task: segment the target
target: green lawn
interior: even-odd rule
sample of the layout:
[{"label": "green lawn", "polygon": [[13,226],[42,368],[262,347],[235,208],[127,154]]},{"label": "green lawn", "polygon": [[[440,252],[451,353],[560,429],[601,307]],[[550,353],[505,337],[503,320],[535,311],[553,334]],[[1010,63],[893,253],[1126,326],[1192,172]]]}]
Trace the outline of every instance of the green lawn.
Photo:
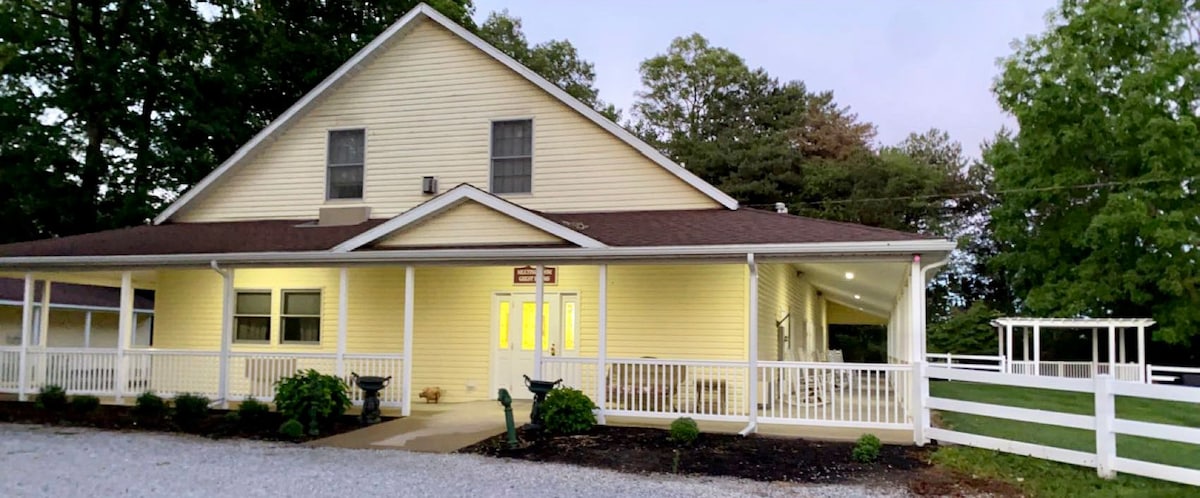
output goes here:
[{"label": "green lawn", "polygon": [[[1200,489],[1124,475],[1113,481],[1100,480],[1093,469],[967,447],[946,447],[938,450],[934,457],[936,462],[958,470],[1014,482],[1035,496],[1200,496]],[[931,382],[930,396],[1069,413],[1092,415],[1094,397],[1090,394],[961,382]],[[1091,431],[951,412],[939,411],[942,425],[958,431],[1089,452],[1094,451],[1094,435]],[[1118,456],[1200,469],[1200,446],[1138,437],[1117,435]],[[1117,397],[1116,406],[1118,418],[1194,427],[1200,427],[1200,407],[1195,404]]]}]

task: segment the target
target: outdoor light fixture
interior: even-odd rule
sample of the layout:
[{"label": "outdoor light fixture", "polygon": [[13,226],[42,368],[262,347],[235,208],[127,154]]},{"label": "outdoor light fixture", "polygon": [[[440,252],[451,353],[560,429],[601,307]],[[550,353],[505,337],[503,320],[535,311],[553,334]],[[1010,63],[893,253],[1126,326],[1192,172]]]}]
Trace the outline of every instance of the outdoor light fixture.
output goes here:
[{"label": "outdoor light fixture", "polygon": [[844,274],[845,278],[845,279],[850,280],[854,279],[855,276],[853,272],[847,272]]},{"label": "outdoor light fixture", "polygon": [[861,295],[857,294],[856,294],[853,296],[856,300],[861,299]]}]

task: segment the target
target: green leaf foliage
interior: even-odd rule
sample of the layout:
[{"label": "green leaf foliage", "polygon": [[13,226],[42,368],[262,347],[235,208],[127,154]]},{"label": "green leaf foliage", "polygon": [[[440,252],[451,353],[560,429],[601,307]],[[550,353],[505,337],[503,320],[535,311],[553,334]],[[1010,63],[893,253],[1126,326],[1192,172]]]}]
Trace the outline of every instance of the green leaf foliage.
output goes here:
[{"label": "green leaf foliage", "polygon": [[207,417],[209,413],[209,404],[212,402],[206,397],[183,392],[175,397],[172,417],[175,423],[182,429],[189,432],[197,430],[201,424]]},{"label": "green leaf foliage", "polygon": [[55,385],[46,385],[41,388],[35,398],[35,406],[40,409],[53,412],[61,412],[66,409],[68,402],[66,391],[61,386]]},{"label": "green leaf foliage", "polygon": [[145,391],[136,398],[134,407],[132,413],[134,417],[139,423],[146,424],[159,424],[166,417],[168,410],[167,402],[161,397],[150,391]]},{"label": "green leaf foliage", "polygon": [[689,417],[681,417],[672,421],[669,428],[669,437],[671,441],[687,446],[692,445],[699,437],[700,431],[695,420]]},{"label": "green leaf foliage", "polygon": [[1194,2],[1134,0],[1121,2],[1063,0],[1045,33],[1022,41],[1005,61],[995,91],[1002,107],[1016,118],[1020,131],[1000,135],[984,157],[994,169],[996,190],[1003,193],[991,213],[999,250],[993,264],[1009,282],[1022,312],[1042,316],[1149,316],[1159,322],[1154,338],[1182,344],[1195,334],[1200,324],[1200,270],[1195,252],[1200,241],[1200,208],[1196,190],[1200,167],[1200,134],[1197,117],[1200,87],[1200,55],[1196,32],[1197,11]]},{"label": "green leaf foliage", "polygon": [[96,411],[99,407],[101,403],[98,397],[91,395],[76,395],[71,397],[70,402],[70,411],[77,415],[88,415]]},{"label": "green leaf foliage", "polygon": [[878,437],[872,434],[865,434],[857,440],[855,447],[852,449],[851,456],[852,460],[862,463],[871,463],[878,460],[879,454],[882,447],[882,443]]},{"label": "green leaf foliage", "polygon": [[276,384],[274,401],[278,410],[285,418],[294,419],[303,424],[309,435],[316,436],[320,434],[321,429],[329,424],[337,417],[341,416],[351,404],[347,387],[344,381],[336,376],[322,374],[312,368],[281,379]]},{"label": "green leaf foliage", "polygon": [[588,431],[597,423],[593,410],[598,407],[580,390],[571,388],[558,388],[551,391],[544,402],[540,406],[544,424],[547,431],[559,434],[580,434]]}]

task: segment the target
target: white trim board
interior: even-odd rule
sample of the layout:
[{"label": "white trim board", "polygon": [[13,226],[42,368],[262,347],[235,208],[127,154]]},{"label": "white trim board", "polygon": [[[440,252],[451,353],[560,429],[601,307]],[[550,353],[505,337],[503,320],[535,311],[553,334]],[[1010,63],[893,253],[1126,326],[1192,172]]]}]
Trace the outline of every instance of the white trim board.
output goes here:
[{"label": "white trim board", "polygon": [[162,224],[212,186],[222,177],[247,160],[262,146],[268,143],[306,113],[343,80],[348,78],[361,69],[398,38],[405,35],[422,20],[428,19],[448,30],[503,64],[630,146],[649,159],[702,193],[729,209],[738,209],[737,201],[673,161],[651,146],[539,75],[424,3],[421,3],[373,40],[245,144],[216,169],[183,194],[154,219],[154,224]]},{"label": "white trim board", "polygon": [[519,206],[482,191],[468,184],[462,184],[381,224],[334,247],[331,252],[340,253],[352,251],[410,226],[420,223],[464,202],[473,201],[516,220],[583,248],[598,248],[607,247],[603,243],[538,215]]}]

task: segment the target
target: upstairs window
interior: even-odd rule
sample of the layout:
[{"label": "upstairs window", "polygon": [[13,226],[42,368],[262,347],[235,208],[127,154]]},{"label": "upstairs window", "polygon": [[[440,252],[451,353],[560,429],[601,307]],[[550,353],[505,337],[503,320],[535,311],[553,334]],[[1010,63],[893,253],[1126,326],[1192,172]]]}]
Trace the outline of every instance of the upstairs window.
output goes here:
[{"label": "upstairs window", "polygon": [[327,199],[363,199],[363,188],[365,153],[365,129],[352,129],[350,130],[333,130],[329,132],[328,141],[327,170]]},{"label": "upstairs window", "polygon": [[500,194],[521,193],[532,193],[532,120],[493,121],[492,131],[490,189],[492,193]]}]

